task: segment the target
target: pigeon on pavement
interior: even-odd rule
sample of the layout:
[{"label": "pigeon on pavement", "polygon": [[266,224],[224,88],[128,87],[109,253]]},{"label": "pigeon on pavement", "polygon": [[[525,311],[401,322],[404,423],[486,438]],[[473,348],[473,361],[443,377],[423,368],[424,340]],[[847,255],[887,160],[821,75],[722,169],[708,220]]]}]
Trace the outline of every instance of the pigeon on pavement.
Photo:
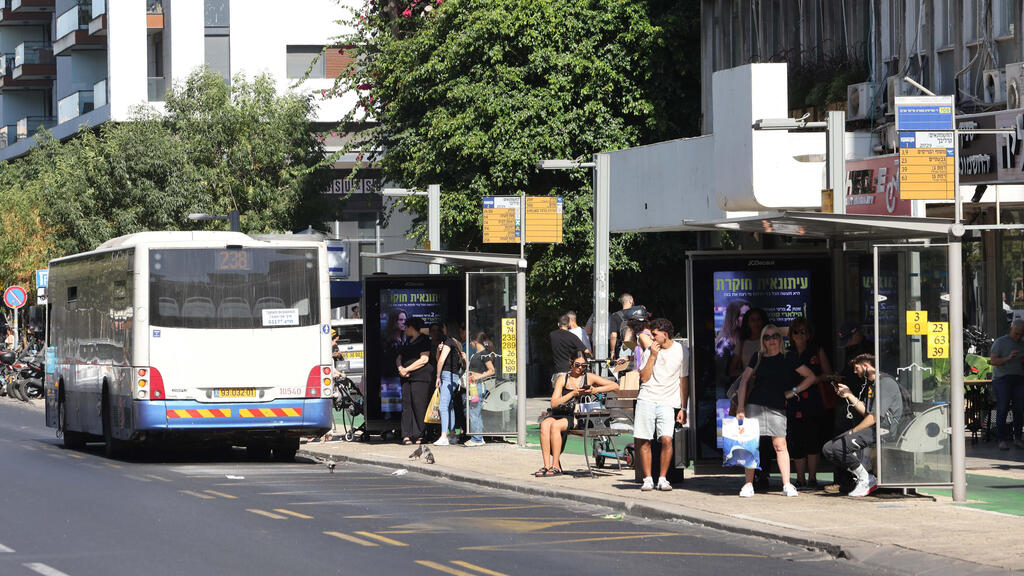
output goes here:
[{"label": "pigeon on pavement", "polygon": [[409,459],[415,460],[420,458],[424,451],[424,446],[420,445],[409,455]]},{"label": "pigeon on pavement", "polygon": [[434,464],[435,460],[433,455],[429,448],[430,447],[424,447],[424,459],[426,463],[430,464]]}]

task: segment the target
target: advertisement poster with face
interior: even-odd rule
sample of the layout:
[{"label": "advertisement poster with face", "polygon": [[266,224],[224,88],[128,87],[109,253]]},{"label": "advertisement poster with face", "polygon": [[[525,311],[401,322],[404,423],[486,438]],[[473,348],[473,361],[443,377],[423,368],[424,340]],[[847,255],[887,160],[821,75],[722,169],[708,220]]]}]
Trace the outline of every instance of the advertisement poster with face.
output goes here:
[{"label": "advertisement poster with face", "polygon": [[[766,324],[775,324],[785,336],[790,322],[799,317],[808,317],[811,298],[811,270],[744,270],[740,271],[718,271],[713,273],[714,329],[718,336],[715,347],[716,363],[722,366],[728,366],[735,355],[742,354],[744,361],[759,348],[760,331]],[[730,401],[725,394],[725,389],[732,383],[723,377],[715,405],[716,413],[717,447],[722,449],[722,418],[728,416]],[[748,321],[744,330],[744,318]],[[741,363],[740,370],[746,364]]]},{"label": "advertisement poster with face", "polygon": [[407,331],[407,323],[410,318],[422,318],[425,327],[435,324],[443,324],[448,309],[447,290],[442,288],[401,288],[399,289],[382,289],[380,295],[380,315],[379,319],[382,337],[381,348],[383,353],[381,363],[381,411],[386,414],[401,412],[402,401],[401,394],[401,380],[397,370],[396,361],[404,344],[411,339]]}]

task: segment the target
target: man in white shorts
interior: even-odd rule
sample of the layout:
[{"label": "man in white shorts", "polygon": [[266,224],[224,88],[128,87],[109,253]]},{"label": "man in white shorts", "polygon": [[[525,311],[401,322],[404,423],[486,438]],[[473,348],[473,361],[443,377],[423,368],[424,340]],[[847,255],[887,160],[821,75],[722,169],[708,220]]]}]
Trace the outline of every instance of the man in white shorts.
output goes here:
[{"label": "man in white shorts", "polygon": [[674,328],[670,321],[664,318],[658,318],[651,321],[650,326],[654,341],[649,352],[650,356],[640,374],[641,387],[637,399],[634,420],[634,438],[638,445],[638,461],[644,476],[641,490],[646,491],[654,490],[655,486],[651,473],[652,463],[651,441],[657,437],[661,441],[660,475],[657,485],[658,490],[669,491],[672,487],[666,477],[673,455],[674,422],[685,424],[689,377],[685,351],[683,346],[671,340]]}]

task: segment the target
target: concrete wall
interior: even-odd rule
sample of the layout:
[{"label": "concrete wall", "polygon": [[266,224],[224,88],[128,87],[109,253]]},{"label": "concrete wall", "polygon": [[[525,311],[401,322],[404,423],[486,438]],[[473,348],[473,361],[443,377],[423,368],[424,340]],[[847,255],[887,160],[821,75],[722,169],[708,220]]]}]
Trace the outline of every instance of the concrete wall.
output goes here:
[{"label": "concrete wall", "polygon": [[132,108],[147,102],[147,43],[146,4],[137,0],[107,0],[108,48],[106,55],[109,63],[108,80],[109,101],[111,112],[111,118],[115,121],[125,121],[130,117]]}]

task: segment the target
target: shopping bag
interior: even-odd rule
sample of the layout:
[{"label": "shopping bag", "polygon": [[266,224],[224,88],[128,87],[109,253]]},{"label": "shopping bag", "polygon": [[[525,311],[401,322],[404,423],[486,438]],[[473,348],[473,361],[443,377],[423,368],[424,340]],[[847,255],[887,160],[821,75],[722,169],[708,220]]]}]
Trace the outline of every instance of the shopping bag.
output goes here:
[{"label": "shopping bag", "polygon": [[760,437],[758,420],[754,418],[745,418],[741,424],[736,417],[723,418],[722,430],[723,442],[723,453],[724,457],[723,466],[740,466],[746,468],[760,469],[759,446]]},{"label": "shopping bag", "polygon": [[684,469],[688,467],[690,462],[688,436],[690,428],[676,423],[673,436],[673,459],[675,468]]},{"label": "shopping bag", "polygon": [[429,404],[423,421],[428,424],[441,424],[439,409],[440,395],[440,389],[435,388]]}]

